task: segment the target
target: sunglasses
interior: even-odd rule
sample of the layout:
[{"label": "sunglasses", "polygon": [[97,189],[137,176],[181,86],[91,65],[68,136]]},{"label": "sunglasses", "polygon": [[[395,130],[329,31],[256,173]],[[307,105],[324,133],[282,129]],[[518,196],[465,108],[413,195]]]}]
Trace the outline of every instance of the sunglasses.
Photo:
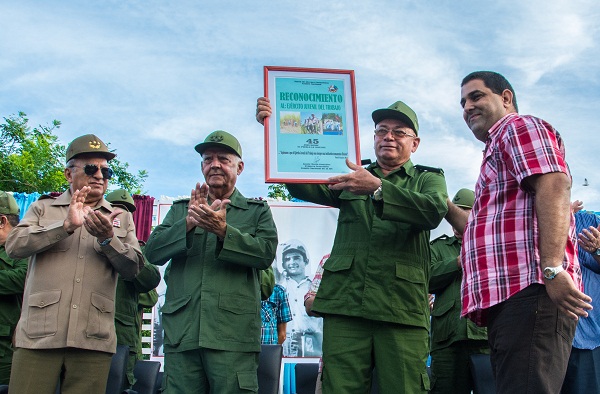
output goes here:
[{"label": "sunglasses", "polygon": [[88,164],[82,167],[76,166],[72,166],[74,167],[83,168],[84,171],[86,175],[91,176],[95,175],[100,169],[103,179],[107,179],[107,180],[112,178],[114,174],[114,172],[111,168],[105,167],[99,167],[96,165],[92,164]]}]

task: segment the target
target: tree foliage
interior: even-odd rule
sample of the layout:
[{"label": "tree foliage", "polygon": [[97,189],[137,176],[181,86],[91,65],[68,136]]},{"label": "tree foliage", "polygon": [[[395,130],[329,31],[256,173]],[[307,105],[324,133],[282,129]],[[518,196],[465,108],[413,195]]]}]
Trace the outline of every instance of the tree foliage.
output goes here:
[{"label": "tree foliage", "polygon": [[268,190],[267,197],[271,198],[278,199],[285,201],[291,201],[292,197],[287,188],[284,184],[272,184],[268,186]]},{"label": "tree foliage", "polygon": [[[28,125],[29,120],[24,112],[20,112],[15,116],[4,117],[4,123],[0,124],[0,190],[31,193],[62,192],[66,190],[69,185],[64,176],[66,147],[58,143],[58,138],[53,132],[61,126],[61,122],[54,119],[50,125],[42,125],[32,128]],[[134,194],[141,194],[144,180],[148,177],[146,170],[139,171],[135,175],[128,172],[129,163],[114,159],[109,163],[116,175],[108,183],[116,188],[123,188]]]}]

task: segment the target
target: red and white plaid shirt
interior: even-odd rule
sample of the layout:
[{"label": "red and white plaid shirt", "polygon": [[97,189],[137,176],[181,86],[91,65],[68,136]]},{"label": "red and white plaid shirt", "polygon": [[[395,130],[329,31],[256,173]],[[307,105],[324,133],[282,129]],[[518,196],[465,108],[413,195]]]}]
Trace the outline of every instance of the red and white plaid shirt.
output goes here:
[{"label": "red and white plaid shirt", "polygon": [[[523,179],[535,174],[562,172],[570,175],[565,159],[563,142],[558,132],[548,123],[538,118],[511,113],[502,118],[490,129],[480,173],[475,190],[476,199],[464,233],[461,259],[463,268],[462,291],[462,316],[467,316],[479,325],[487,325],[487,309],[505,300],[534,283],[544,283],[540,263],[538,245],[538,227],[534,204],[534,194],[524,191],[520,186]],[[574,281],[577,288],[581,289],[581,273],[576,253],[575,219],[571,213],[571,221],[563,265]]]}]

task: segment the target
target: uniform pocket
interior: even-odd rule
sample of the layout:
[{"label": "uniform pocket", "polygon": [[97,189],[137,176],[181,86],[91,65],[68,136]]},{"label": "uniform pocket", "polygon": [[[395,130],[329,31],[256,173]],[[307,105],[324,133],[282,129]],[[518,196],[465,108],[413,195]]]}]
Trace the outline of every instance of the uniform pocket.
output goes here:
[{"label": "uniform pocket", "polygon": [[24,326],[26,327],[26,333],[29,338],[38,338],[55,335],[57,331],[58,323],[59,303],[61,296],[61,290],[52,290],[48,291],[30,294],[28,300],[28,312]]},{"label": "uniform pocket", "polygon": [[179,344],[186,332],[190,330],[191,326],[191,319],[194,317],[189,314],[184,313],[186,307],[191,300],[191,296],[187,295],[185,296],[168,300],[161,309],[160,311],[162,315],[162,322],[164,330],[164,343],[167,345],[175,346]]},{"label": "uniform pocket", "polygon": [[237,372],[238,383],[240,390],[245,390],[251,392],[258,393],[258,380],[256,372],[249,371],[247,372]]},{"label": "uniform pocket", "polygon": [[249,343],[253,343],[258,340],[251,335],[240,335],[240,329],[250,333],[259,333],[261,323],[258,312],[259,303],[248,297],[226,294],[219,295],[217,324],[220,328],[221,336],[223,340]]},{"label": "uniform pocket", "polygon": [[427,287],[425,279],[425,274],[424,269],[397,262],[395,275],[396,279],[394,285],[394,293],[393,307],[420,314],[423,312],[423,306],[426,301],[423,295],[427,293]]},{"label": "uniform pocket", "polygon": [[87,337],[91,337],[97,339],[106,340],[110,339],[111,332],[114,326],[114,320],[113,316],[114,304],[113,300],[99,293],[91,293],[91,305],[89,313],[88,322],[86,333]]}]

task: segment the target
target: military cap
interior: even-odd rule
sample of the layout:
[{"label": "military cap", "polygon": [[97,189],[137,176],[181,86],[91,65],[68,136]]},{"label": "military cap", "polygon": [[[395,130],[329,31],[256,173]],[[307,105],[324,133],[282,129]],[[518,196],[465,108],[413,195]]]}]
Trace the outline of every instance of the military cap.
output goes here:
[{"label": "military cap", "polygon": [[112,159],[117,155],[108,150],[108,147],[96,136],[92,134],[88,134],[75,138],[69,145],[66,154],[66,162],[67,162],[78,155],[86,153],[93,153],[106,158],[107,162]]},{"label": "military cap", "polygon": [[124,208],[133,213],[136,209],[135,204],[134,206],[134,201],[130,193],[123,189],[118,189],[106,195],[106,200],[113,205],[124,207]]},{"label": "military cap", "polygon": [[462,208],[471,209],[474,203],[475,196],[473,191],[469,189],[463,188],[458,191],[454,197],[452,201],[454,204]]},{"label": "military cap", "polygon": [[16,201],[12,195],[4,191],[0,191],[0,214],[9,215],[19,215],[20,210]]},{"label": "military cap", "polygon": [[297,239],[293,239],[283,244],[282,257],[282,258],[287,254],[291,252],[296,252],[302,254],[304,257],[305,262],[308,263],[308,255],[305,247],[303,243]]},{"label": "military cap", "polygon": [[378,109],[372,112],[372,118],[375,124],[376,125],[383,120],[388,119],[396,119],[401,121],[405,123],[414,130],[418,136],[418,128],[419,128],[417,116],[415,112],[407,105],[401,101],[397,101],[388,107],[389,108]]},{"label": "military cap", "polygon": [[202,155],[205,150],[211,147],[218,147],[227,149],[241,158],[242,158],[242,149],[240,144],[238,140],[232,135],[225,131],[221,130],[216,130],[208,135],[204,141],[195,146],[195,150]]}]

